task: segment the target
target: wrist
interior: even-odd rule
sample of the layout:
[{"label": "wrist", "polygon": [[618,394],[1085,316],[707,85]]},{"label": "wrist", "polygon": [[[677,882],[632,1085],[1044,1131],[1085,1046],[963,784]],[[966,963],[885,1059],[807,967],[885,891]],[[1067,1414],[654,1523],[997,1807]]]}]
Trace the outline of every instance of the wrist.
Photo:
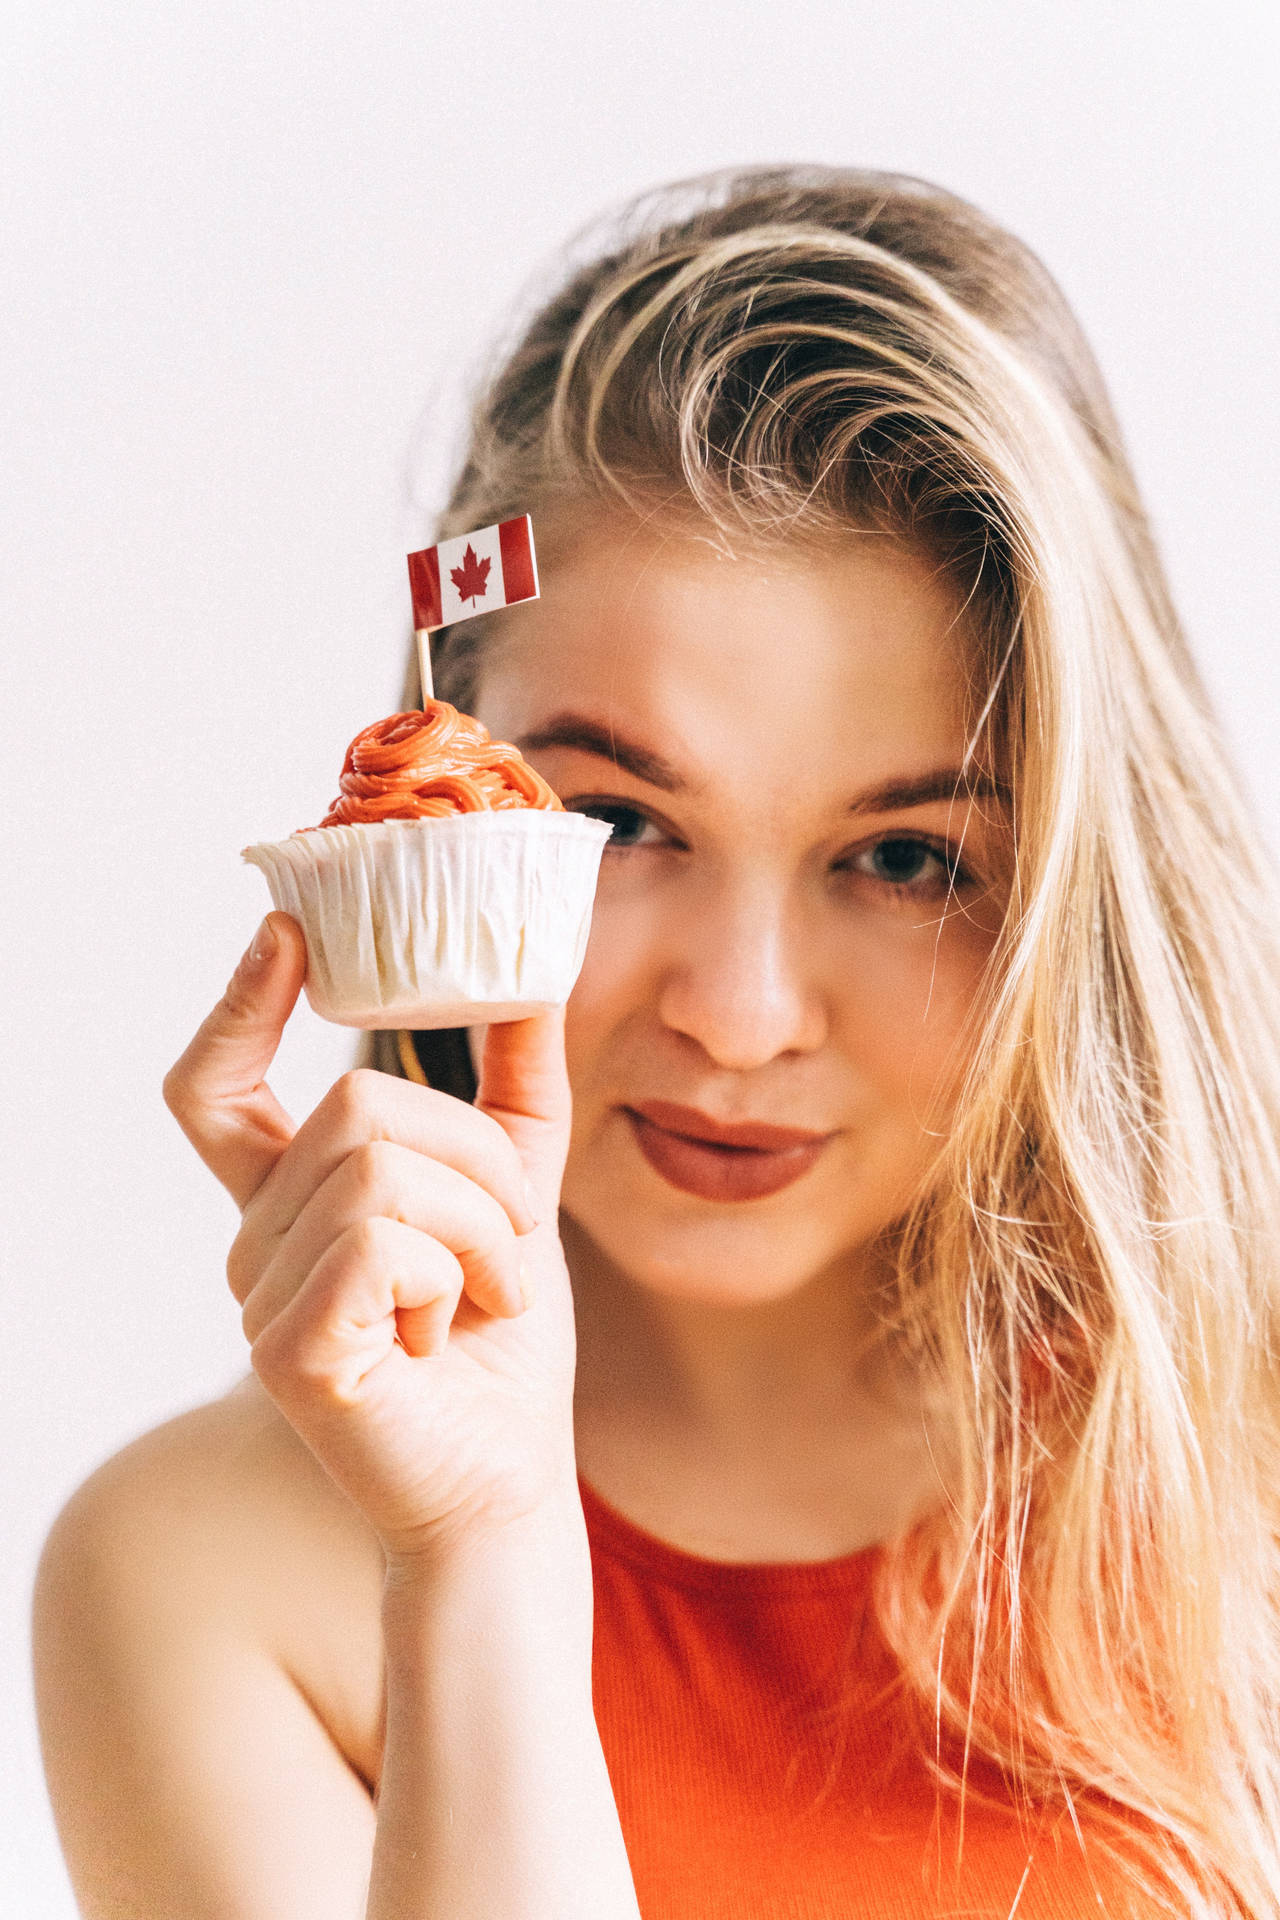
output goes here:
[{"label": "wrist", "polygon": [[397,1586],[428,1582],[437,1574],[504,1540],[537,1535],[562,1524],[584,1526],[575,1460],[571,1447],[566,1460],[531,1466],[526,1477],[529,1483],[504,1495],[490,1491],[489,1496],[461,1503],[455,1510],[411,1531],[390,1535],[384,1531],[378,1532],[389,1581]]},{"label": "wrist", "polygon": [[425,1607],[437,1615],[455,1600],[462,1604],[523,1606],[525,1599],[541,1599],[567,1629],[584,1625],[588,1644],[591,1630],[592,1588],[590,1550],[576,1472],[561,1479],[534,1509],[500,1519],[488,1516],[438,1532],[429,1542],[384,1547],[385,1571],[383,1594],[384,1627],[419,1619]]}]

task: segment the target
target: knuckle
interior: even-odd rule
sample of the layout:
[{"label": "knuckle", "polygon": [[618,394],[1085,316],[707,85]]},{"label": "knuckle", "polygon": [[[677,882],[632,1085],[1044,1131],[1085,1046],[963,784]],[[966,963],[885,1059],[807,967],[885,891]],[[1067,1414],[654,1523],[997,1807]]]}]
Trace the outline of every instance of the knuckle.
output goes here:
[{"label": "knuckle", "polygon": [[241,1314],[241,1325],[244,1336],[252,1348],[268,1323],[262,1308],[252,1292],[243,1300]]},{"label": "knuckle", "polygon": [[487,1233],[480,1250],[483,1256],[491,1262],[495,1269],[505,1272],[518,1256],[514,1231],[504,1215],[491,1232]]},{"label": "knuckle", "polygon": [[484,1122],[484,1128],[480,1136],[488,1162],[500,1176],[513,1179],[519,1184],[523,1178],[519,1154],[513,1141],[496,1119],[489,1115],[476,1112],[476,1118]]},{"label": "knuckle", "polygon": [[294,1342],[282,1332],[279,1317],[251,1336],[250,1360],[255,1372],[267,1388],[278,1387],[293,1376],[295,1356]]},{"label": "knuckle", "polygon": [[324,1386],[326,1377],[319,1361],[314,1337],[310,1338],[295,1296],[289,1307],[275,1314],[253,1336],[250,1351],[251,1362],[260,1379],[283,1397],[288,1397],[287,1390],[313,1391]]},{"label": "knuckle", "polygon": [[483,1223],[483,1235],[486,1243],[505,1246],[512,1244],[516,1238],[515,1231],[505,1207],[498,1198],[488,1191],[480,1189],[480,1216]]},{"label": "knuckle", "polygon": [[250,1349],[251,1363],[260,1380],[281,1406],[299,1408],[334,1399],[338,1384],[332,1355],[322,1329],[314,1325],[299,1310],[296,1298],[290,1309],[276,1316],[255,1336]]},{"label": "knuckle", "polygon": [[470,1271],[479,1271],[480,1275],[504,1276],[513,1258],[514,1233],[504,1215],[496,1219],[485,1218],[468,1237],[467,1244],[457,1249],[459,1258]]},{"label": "knuckle", "polygon": [[363,1142],[348,1155],[347,1166],[358,1193],[368,1205],[390,1198],[394,1190],[394,1176],[398,1161],[397,1153],[390,1143],[380,1140]]},{"label": "knuckle", "polygon": [[248,1236],[243,1228],[235,1236],[228,1252],[226,1267],[228,1283],[233,1296],[243,1305],[257,1281],[259,1264],[256,1251],[250,1245]]},{"label": "knuckle", "polygon": [[335,1246],[345,1257],[363,1266],[384,1264],[390,1257],[399,1240],[395,1221],[380,1215],[371,1215],[353,1224],[340,1236]]},{"label": "knuckle", "polygon": [[386,1078],[373,1069],[359,1067],[348,1070],[335,1082],[323,1104],[332,1109],[332,1117],[340,1124],[356,1132],[367,1131],[372,1124],[378,1108],[378,1082]]},{"label": "knuckle", "polygon": [[212,1015],[213,1023],[223,1026],[236,1026],[252,1018],[257,1010],[254,997],[243,982],[239,970],[230,979]]},{"label": "knuckle", "polygon": [[188,1077],[185,1072],[185,1055],[166,1072],[161,1084],[162,1097],[168,1111],[175,1117],[180,1117],[188,1110],[190,1093]]}]

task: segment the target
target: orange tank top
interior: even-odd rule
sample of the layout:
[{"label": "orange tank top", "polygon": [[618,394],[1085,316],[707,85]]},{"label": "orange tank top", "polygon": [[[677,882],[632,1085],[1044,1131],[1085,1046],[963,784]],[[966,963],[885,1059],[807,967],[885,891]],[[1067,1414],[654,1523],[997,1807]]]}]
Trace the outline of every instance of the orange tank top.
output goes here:
[{"label": "orange tank top", "polygon": [[[593,1689],[596,1717],[644,1920],[971,1920],[1110,1920],[1155,1909],[1127,1905],[1118,1872],[1064,1813],[1023,1829],[1014,1811],[965,1803],[961,1862],[956,1859],[961,1826],[956,1799],[938,1799],[924,1761],[915,1757],[892,1656],[871,1622],[869,1584],[877,1547],[821,1563],[733,1564],[702,1559],[657,1539],[614,1509],[579,1476],[595,1579]],[[972,1768],[970,1778],[994,1795],[999,1776]]]}]

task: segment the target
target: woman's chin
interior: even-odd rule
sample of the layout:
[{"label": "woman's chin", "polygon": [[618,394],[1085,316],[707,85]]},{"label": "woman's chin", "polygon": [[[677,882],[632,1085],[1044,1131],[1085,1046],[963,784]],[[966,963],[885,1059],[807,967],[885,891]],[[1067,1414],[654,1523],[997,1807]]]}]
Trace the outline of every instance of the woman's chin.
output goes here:
[{"label": "woman's chin", "polygon": [[[841,1250],[816,1241],[810,1232],[792,1235],[768,1230],[762,1224],[731,1221],[686,1222],[674,1230],[669,1223],[651,1222],[620,1206],[600,1218],[566,1207],[566,1246],[572,1270],[582,1257],[602,1259],[636,1287],[670,1299],[723,1307],[763,1305],[795,1295],[841,1258]],[[574,1250],[571,1240],[584,1235],[588,1246]]]}]

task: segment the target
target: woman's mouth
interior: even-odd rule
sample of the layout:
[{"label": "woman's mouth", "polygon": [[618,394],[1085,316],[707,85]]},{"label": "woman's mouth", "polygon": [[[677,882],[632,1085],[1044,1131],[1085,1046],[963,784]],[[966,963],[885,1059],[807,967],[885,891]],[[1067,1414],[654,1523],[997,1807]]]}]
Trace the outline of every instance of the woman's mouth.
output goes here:
[{"label": "woman's mouth", "polygon": [[642,1156],[657,1173],[678,1190],[714,1201],[727,1202],[763,1198],[785,1189],[811,1168],[834,1135],[760,1123],[722,1124],[694,1109],[661,1100],[623,1108]]}]

